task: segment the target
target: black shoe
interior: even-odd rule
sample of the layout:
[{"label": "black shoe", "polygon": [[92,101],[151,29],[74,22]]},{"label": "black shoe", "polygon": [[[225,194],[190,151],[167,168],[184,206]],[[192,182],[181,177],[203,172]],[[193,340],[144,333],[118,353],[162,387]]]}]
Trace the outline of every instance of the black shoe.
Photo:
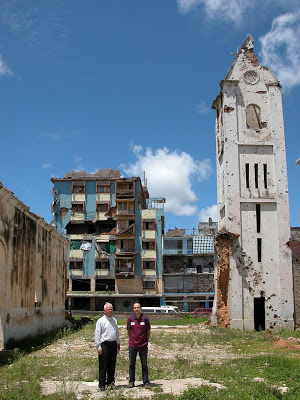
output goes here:
[{"label": "black shoe", "polygon": [[105,386],[99,386],[100,391],[105,391]]},{"label": "black shoe", "polygon": [[127,388],[133,388],[134,386],[134,382],[129,382],[129,385],[128,383]]},{"label": "black shoe", "polygon": [[150,382],[146,382],[144,385],[145,389],[150,389]]}]

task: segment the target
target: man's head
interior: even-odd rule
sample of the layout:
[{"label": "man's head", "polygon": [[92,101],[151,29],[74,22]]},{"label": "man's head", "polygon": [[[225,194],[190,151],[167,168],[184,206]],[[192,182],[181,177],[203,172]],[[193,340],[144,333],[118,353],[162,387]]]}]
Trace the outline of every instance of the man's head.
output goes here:
[{"label": "man's head", "polygon": [[133,311],[136,317],[139,318],[141,314],[141,310],[142,311],[140,303],[135,303],[133,306]]},{"label": "man's head", "polygon": [[113,307],[111,303],[106,303],[104,306],[104,314],[109,318],[113,317],[112,316],[113,311]]}]

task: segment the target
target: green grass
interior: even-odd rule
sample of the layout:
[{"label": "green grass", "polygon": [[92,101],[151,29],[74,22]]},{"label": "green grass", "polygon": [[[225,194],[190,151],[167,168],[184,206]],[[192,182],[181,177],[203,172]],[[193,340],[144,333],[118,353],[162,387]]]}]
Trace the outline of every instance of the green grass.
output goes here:
[{"label": "green grass", "polygon": [[[227,388],[217,391],[214,387],[205,386],[190,388],[180,396],[161,393],[160,387],[154,388],[152,399],[157,400],[240,399],[244,400],[257,399],[280,399],[295,400],[300,398],[300,351],[295,347],[285,348],[274,346],[274,338],[267,337],[265,332],[242,332],[235,330],[197,326],[201,318],[189,316],[178,321],[158,321],[164,325],[173,325],[174,329],[156,328],[151,333],[149,352],[149,368],[151,381],[162,379],[172,380],[194,377],[221,384]],[[66,329],[11,344],[19,347],[11,352],[10,362],[0,366],[0,399],[10,400],[73,399],[79,398],[75,393],[60,393],[46,396],[41,394],[40,384],[41,380],[76,381],[96,381],[98,372],[97,356],[93,344],[95,322],[73,328]],[[117,359],[116,380],[124,379],[128,374],[128,341],[126,328],[121,328],[121,351]],[[283,330],[277,334],[282,340],[290,337],[299,338],[299,332]],[[283,395],[276,387],[285,385],[290,389]],[[126,399],[119,390],[113,398],[117,400]],[[141,368],[138,360],[136,372],[137,379],[141,378]],[[178,324],[187,328],[176,328]],[[88,392],[83,399],[89,399]],[[292,344],[299,342],[290,340]],[[256,377],[263,381],[255,381]]]}]

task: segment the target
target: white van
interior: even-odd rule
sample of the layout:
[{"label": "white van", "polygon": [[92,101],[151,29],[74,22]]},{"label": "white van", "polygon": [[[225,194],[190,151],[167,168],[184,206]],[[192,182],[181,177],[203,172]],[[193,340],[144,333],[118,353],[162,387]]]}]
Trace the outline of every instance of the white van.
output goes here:
[{"label": "white van", "polygon": [[149,313],[178,313],[179,311],[178,307],[174,306],[163,306],[159,307],[142,307],[142,312]]}]

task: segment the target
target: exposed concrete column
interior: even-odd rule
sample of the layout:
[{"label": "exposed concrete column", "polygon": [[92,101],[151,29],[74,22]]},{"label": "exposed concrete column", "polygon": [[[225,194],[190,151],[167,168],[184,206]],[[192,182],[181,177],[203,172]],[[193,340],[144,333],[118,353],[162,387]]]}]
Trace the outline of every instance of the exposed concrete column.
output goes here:
[{"label": "exposed concrete column", "polygon": [[90,311],[95,311],[95,307],[96,299],[95,297],[91,297],[90,300]]},{"label": "exposed concrete column", "polygon": [[90,290],[91,292],[95,292],[96,284],[96,280],[95,278],[91,278],[90,283]]}]

